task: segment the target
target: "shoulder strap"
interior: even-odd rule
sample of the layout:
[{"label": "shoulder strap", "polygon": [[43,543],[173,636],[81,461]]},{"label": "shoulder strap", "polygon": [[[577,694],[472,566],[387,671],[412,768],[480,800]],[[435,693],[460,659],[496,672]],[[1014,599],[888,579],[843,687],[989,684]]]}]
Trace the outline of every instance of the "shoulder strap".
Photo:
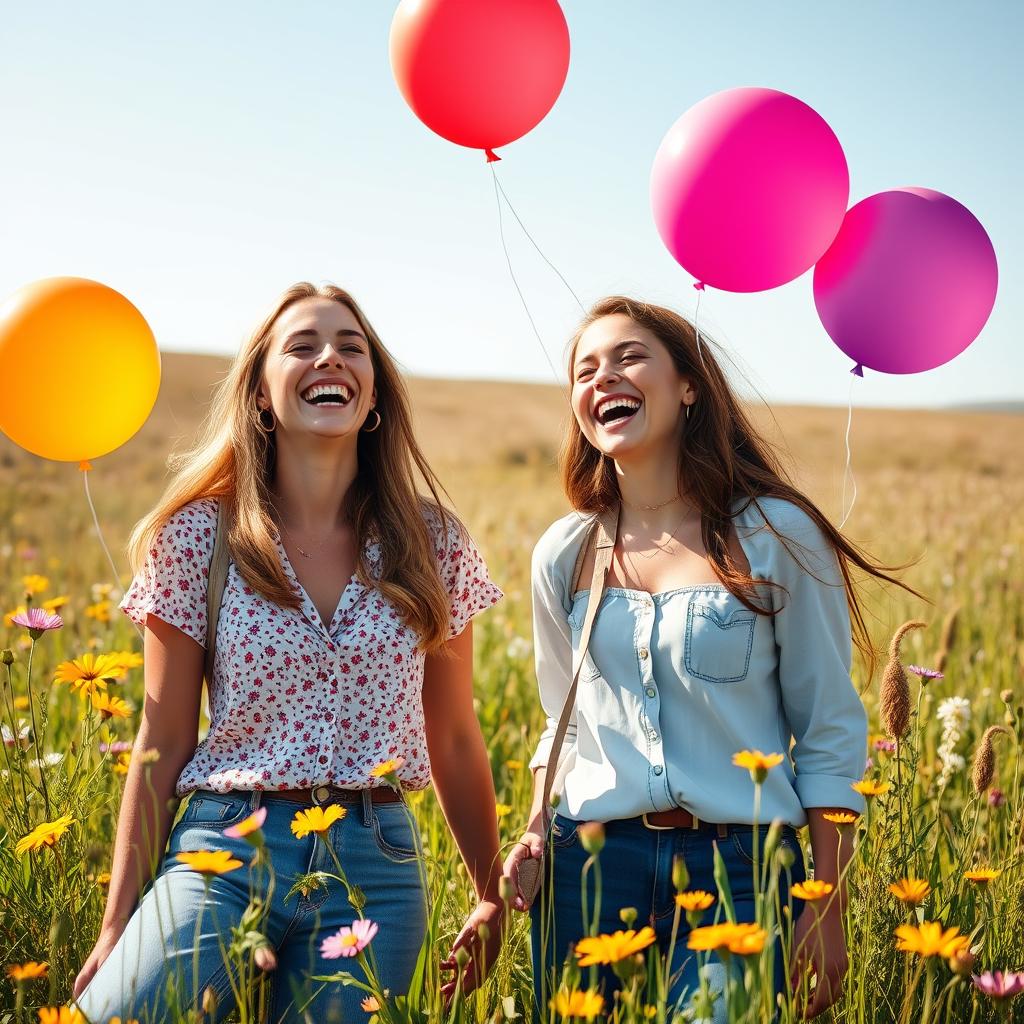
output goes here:
[{"label": "shoulder strap", "polygon": [[206,646],[204,668],[204,676],[209,690],[212,681],[217,622],[227,575],[229,558],[229,549],[227,537],[227,501],[223,495],[218,500],[218,510],[214,545],[208,577]]},{"label": "shoulder strap", "polygon": [[596,552],[591,584],[571,686],[563,704],[552,745],[545,774],[542,808],[542,826],[546,831],[552,784],[570,716],[574,706],[580,671],[584,660],[593,626],[604,592],[618,530],[619,508],[617,503],[601,514],[586,538],[577,559],[572,589],[575,593],[576,580],[582,567],[585,551],[589,546],[591,538],[596,537]]}]

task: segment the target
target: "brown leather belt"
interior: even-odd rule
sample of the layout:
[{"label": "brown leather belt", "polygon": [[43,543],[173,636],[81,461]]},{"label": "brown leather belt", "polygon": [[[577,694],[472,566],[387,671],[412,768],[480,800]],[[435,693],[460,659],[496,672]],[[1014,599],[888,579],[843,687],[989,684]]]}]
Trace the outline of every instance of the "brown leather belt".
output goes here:
[{"label": "brown leather belt", "polygon": [[675,808],[667,811],[645,813],[641,816],[644,826],[655,830],[681,828],[697,830],[703,828],[716,829],[720,838],[728,834],[728,828],[726,824],[703,821],[684,808]]},{"label": "brown leather belt", "polygon": [[[268,790],[263,792],[263,798],[274,797],[314,805],[324,805],[332,803],[347,804],[360,803],[364,790],[343,788],[330,785],[322,785],[304,789]],[[388,786],[377,786],[369,789],[371,802],[376,804],[400,802],[402,798],[400,793]]]}]

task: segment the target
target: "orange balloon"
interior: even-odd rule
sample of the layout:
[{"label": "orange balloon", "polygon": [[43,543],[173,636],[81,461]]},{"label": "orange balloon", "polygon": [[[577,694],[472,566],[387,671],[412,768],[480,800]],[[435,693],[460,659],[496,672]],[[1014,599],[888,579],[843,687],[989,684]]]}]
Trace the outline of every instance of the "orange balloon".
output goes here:
[{"label": "orange balloon", "polygon": [[131,438],[147,420],[160,389],[161,363],[155,337],[139,310],[117,291],[94,281],[71,276],[38,280],[18,290],[0,306],[0,430],[21,447],[47,459],[76,462],[110,453]]}]

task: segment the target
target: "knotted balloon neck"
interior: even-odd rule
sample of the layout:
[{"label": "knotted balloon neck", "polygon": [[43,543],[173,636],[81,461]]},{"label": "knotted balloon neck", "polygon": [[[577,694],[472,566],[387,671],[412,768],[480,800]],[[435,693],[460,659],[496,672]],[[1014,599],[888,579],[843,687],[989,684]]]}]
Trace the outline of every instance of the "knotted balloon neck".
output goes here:
[{"label": "knotted balloon neck", "polygon": [[858,363],[851,371],[851,373],[857,376],[862,377],[864,376],[862,364]]},{"label": "knotted balloon neck", "polygon": [[488,148],[484,150],[487,162],[490,163],[500,161],[502,158],[495,153],[492,149]]},{"label": "knotted balloon neck", "polygon": [[694,283],[693,287],[697,290],[703,292],[705,289],[705,283],[697,281],[699,282]]}]

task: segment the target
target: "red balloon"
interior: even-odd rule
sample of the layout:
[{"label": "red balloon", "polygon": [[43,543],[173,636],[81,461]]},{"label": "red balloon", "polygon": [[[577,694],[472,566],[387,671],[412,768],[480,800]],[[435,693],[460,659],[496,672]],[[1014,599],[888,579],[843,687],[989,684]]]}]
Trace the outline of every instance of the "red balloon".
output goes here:
[{"label": "red balloon", "polygon": [[513,142],[536,126],[550,110],[562,89],[568,70],[570,45],[567,22],[557,0],[402,0],[395,14],[390,32],[390,55],[394,78],[411,109],[429,128],[449,141],[471,148],[489,150]]}]

